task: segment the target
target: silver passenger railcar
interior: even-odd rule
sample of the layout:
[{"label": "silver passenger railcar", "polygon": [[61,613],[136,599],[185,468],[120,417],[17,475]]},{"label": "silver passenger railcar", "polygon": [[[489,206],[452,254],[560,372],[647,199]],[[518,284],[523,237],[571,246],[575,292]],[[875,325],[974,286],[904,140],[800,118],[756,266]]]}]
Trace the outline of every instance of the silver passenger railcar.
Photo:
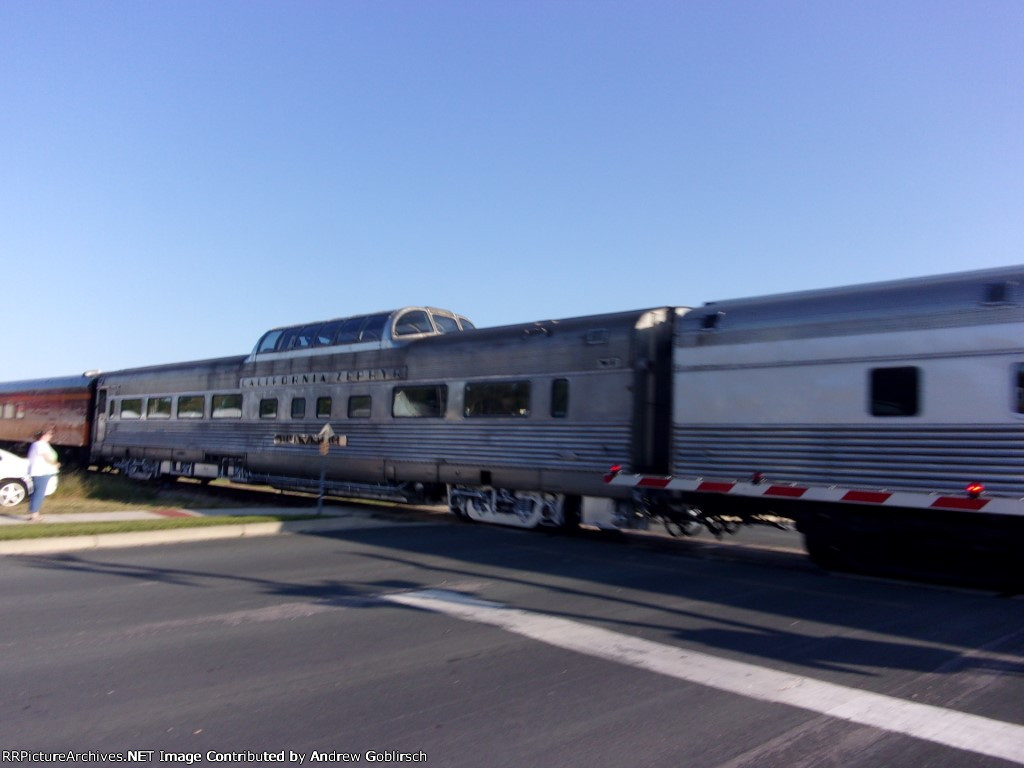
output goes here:
[{"label": "silver passenger railcar", "polygon": [[613,485],[633,488],[644,508],[680,518],[714,512],[746,517],[778,513],[797,520],[815,559],[833,564],[855,545],[871,542],[898,547],[933,538],[1006,549],[1024,540],[1024,270],[1016,267],[852,287],[711,303],[677,317],[673,348],[673,405],[670,471],[662,477],[627,469],[610,480]]},{"label": "silver passenger railcar", "polygon": [[[394,312],[275,330],[264,335],[249,356],[115,372],[98,379],[94,457],[136,477],[180,476],[229,478],[292,488],[324,488],[327,492],[414,500],[446,497],[454,513],[472,519],[527,527],[572,525],[579,519],[583,497],[628,497],[630,493],[602,482],[608,466],[624,454],[638,467],[659,472],[667,467],[665,440],[671,395],[670,362],[673,311],[639,311],[477,330],[453,313],[427,308],[408,308]],[[608,513],[607,505],[597,504],[597,513]]]}]

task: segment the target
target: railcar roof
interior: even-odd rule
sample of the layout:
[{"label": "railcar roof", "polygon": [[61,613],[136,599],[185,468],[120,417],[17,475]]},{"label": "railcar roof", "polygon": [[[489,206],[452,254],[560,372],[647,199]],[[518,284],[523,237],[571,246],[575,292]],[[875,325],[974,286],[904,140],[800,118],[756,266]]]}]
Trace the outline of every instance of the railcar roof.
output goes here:
[{"label": "railcar roof", "polygon": [[396,346],[419,338],[469,330],[475,327],[468,318],[452,311],[428,306],[411,306],[397,309],[273,328],[261,335],[249,357],[249,361],[320,354],[331,350],[348,351]]},{"label": "railcar roof", "polygon": [[657,307],[590,315],[542,320],[481,328],[470,331],[465,334],[449,334],[422,339],[416,343],[432,347],[440,345],[455,345],[465,342],[477,343],[482,341],[535,336],[553,336],[565,333],[578,333],[583,331],[600,329],[606,326],[623,326],[632,328],[656,313],[676,313],[685,312],[687,308],[677,307]]},{"label": "railcar roof", "polygon": [[184,361],[111,371],[100,374],[100,378],[107,379],[119,376],[127,376],[150,373],[195,368],[214,369],[220,367],[238,367],[247,357],[243,355],[191,361]]},{"label": "railcar roof", "polygon": [[421,309],[455,315],[454,311],[423,305],[421,306],[405,306],[394,309],[388,309],[377,311],[322,319],[299,323],[292,323],[272,327],[267,330],[283,330],[327,323],[342,322],[358,319],[362,319],[382,315],[393,317],[409,309]]},{"label": "railcar roof", "polygon": [[979,308],[1020,305],[1024,299],[1024,265],[993,269],[747,298],[710,302],[694,310],[680,321],[683,326],[710,330],[719,328],[732,330],[779,325],[850,320],[898,318],[931,314],[975,311]]},{"label": "railcar roof", "polygon": [[97,374],[57,377],[0,383],[0,393],[10,393],[28,391],[50,391],[88,388]]}]

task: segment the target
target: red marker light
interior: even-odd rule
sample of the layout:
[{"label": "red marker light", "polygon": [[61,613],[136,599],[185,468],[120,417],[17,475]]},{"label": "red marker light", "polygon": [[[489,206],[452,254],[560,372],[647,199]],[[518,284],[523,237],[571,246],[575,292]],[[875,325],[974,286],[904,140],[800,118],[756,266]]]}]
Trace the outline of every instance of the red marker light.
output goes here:
[{"label": "red marker light", "polygon": [[985,492],[985,488],[983,484],[979,483],[971,483],[966,488],[967,495],[971,498],[977,498]]},{"label": "red marker light", "polygon": [[611,482],[615,475],[623,471],[623,464],[614,464],[608,467],[608,473],[604,477],[604,482]]}]

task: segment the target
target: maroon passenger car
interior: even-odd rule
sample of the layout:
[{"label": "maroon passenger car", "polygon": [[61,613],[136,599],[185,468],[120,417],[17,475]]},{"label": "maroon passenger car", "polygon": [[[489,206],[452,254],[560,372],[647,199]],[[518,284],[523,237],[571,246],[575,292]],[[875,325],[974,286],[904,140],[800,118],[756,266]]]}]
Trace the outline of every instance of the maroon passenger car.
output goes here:
[{"label": "maroon passenger car", "polygon": [[22,381],[0,384],[0,444],[23,455],[36,434],[46,428],[54,428],[53,444],[58,450],[62,461],[77,462],[88,460],[91,436],[95,377],[87,375]]}]

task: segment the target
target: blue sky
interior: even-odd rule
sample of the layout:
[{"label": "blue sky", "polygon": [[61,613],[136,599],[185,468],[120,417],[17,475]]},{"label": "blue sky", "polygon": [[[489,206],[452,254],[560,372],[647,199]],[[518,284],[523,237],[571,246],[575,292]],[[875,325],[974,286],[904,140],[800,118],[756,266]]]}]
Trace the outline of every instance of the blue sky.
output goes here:
[{"label": "blue sky", "polygon": [[1006,1],[564,0],[108,1],[0,0],[0,259],[4,273],[2,381],[246,353],[268,327],[416,304],[447,307],[489,325],[842,285],[1024,262],[1024,2]]}]

